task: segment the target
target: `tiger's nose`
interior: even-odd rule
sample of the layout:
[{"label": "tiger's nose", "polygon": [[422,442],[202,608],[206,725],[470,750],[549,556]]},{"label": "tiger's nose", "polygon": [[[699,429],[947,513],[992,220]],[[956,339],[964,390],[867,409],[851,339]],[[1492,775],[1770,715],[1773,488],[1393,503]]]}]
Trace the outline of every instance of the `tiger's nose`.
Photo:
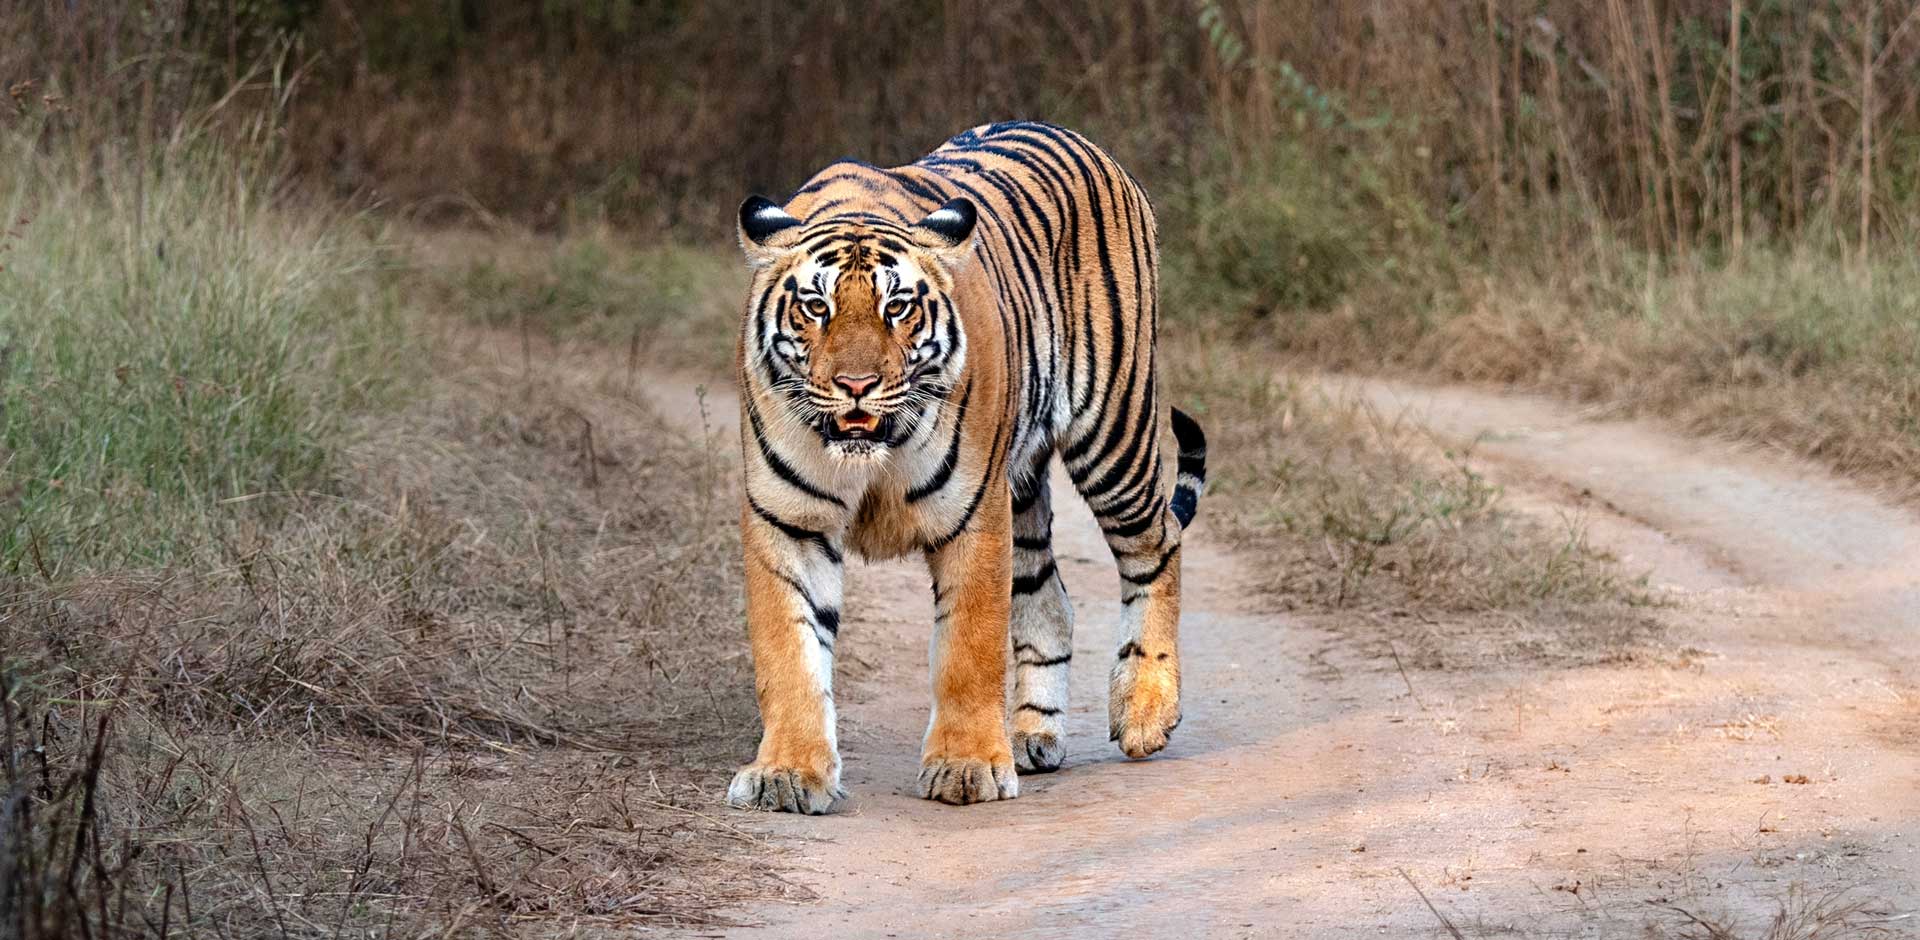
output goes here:
[{"label": "tiger's nose", "polygon": [[850,375],[844,374],[836,375],[833,380],[835,384],[844,390],[851,396],[857,398],[873,388],[880,382],[879,374],[870,373],[862,375]]}]

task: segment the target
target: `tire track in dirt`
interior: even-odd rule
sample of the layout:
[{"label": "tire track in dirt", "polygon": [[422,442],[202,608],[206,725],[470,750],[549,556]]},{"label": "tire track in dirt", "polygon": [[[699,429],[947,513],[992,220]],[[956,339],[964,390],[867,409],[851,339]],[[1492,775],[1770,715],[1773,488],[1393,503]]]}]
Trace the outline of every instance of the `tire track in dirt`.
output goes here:
[{"label": "tire track in dirt", "polygon": [[[911,797],[928,703],[927,656],[931,603],[919,563],[851,564],[840,659],[863,664],[838,690],[849,801],[830,818],[733,816],[785,843],[818,902],[744,912],[763,926],[737,935],[1087,937],[1445,936],[1445,929],[1399,874],[1403,869],[1465,935],[1635,937],[1670,904],[1757,924],[1785,900],[1839,890],[1891,912],[1913,911],[1920,896],[1920,691],[1914,673],[1920,598],[1920,521],[1811,470],[1629,422],[1590,423],[1543,400],[1343,381],[1345,392],[1428,423],[1443,440],[1476,442],[1476,460],[1523,511],[1582,515],[1592,537],[1672,594],[1675,640],[1707,651],[1675,664],[1400,673],[1378,652],[1257,604],[1248,585],[1260,558],[1236,557],[1209,537],[1203,509],[1185,544],[1185,721],[1164,754],[1128,763],[1105,739],[1105,676],[1117,614],[1117,579],[1091,517],[1075,498],[1058,500],[1057,552],[1078,613],[1067,766],[1057,774],[1023,778],[1020,799],[959,809]],[[656,401],[669,414],[696,415],[692,383],[660,381]],[[716,425],[732,421],[730,397],[708,394]]]}]

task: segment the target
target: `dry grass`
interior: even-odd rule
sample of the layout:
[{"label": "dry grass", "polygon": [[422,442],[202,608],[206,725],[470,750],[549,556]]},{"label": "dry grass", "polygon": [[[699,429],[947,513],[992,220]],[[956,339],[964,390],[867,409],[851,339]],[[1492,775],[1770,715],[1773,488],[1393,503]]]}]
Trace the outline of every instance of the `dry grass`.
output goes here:
[{"label": "dry grass", "polygon": [[1606,404],[1618,413],[1659,415],[1692,429],[1792,452],[1910,497],[1920,492],[1920,270],[1910,257],[1888,257],[1865,269],[1839,269],[1819,253],[1754,251],[1735,266],[1672,264],[1634,272],[1605,262],[1558,286],[1517,278],[1496,295],[1473,292],[1464,301],[1463,313],[1411,345],[1412,357],[1445,377],[1530,385],[1581,401]]},{"label": "dry grass", "polygon": [[717,813],[718,774],[750,750],[755,729],[748,664],[738,634],[736,534],[714,469],[731,449],[681,437],[645,409],[618,371],[541,349],[532,363],[519,361],[517,339],[438,337],[433,394],[398,414],[371,419],[346,457],[338,495],[298,499],[278,525],[237,525],[213,558],[160,570],[110,572],[60,586],[10,585],[0,632],[10,674],[9,812],[1,906],[18,936],[62,936],[60,917],[86,919],[97,935],[154,932],[163,921],[222,934],[337,935],[360,930],[517,932],[528,925],[725,924],[727,905],[799,894],[770,870],[767,846]]},{"label": "dry grass", "polygon": [[1654,937],[1681,940],[1865,940],[1908,935],[1897,926],[1906,917],[1893,917],[1879,904],[1838,892],[1811,894],[1796,885],[1780,902],[1776,913],[1759,924],[1747,924],[1735,919],[1658,903],[1662,917],[1648,932]]},{"label": "dry grass", "polygon": [[556,239],[506,227],[486,234],[470,230],[417,231],[408,239],[407,256],[416,273],[407,286],[410,302],[488,327],[579,342],[609,352],[629,371],[647,367],[721,374],[731,367],[746,283],[744,266],[734,251],[675,242],[646,242],[597,224]]},{"label": "dry grass", "polygon": [[1653,655],[1663,632],[1653,609],[1658,604],[1645,584],[1587,541],[1580,519],[1536,520],[1503,508],[1500,490],[1475,471],[1470,454],[1448,450],[1418,427],[1357,401],[1339,399],[1274,373],[1269,359],[1226,341],[1169,338],[1169,373],[1178,388],[1173,399],[1192,402],[1208,429],[1214,484],[1207,511],[1240,548],[1266,561],[1267,588],[1279,604],[1310,613],[1327,626],[1373,644],[1414,668],[1456,668],[1504,663],[1561,665],[1628,660]]},{"label": "dry grass", "polygon": [[1245,326],[1235,341],[1273,346],[1315,368],[1415,372],[1443,380],[1518,386],[1594,405],[1601,414],[1658,416],[1688,429],[1799,455],[1909,499],[1920,493],[1920,272],[1912,254],[1878,256],[1866,267],[1847,267],[1821,251],[1749,248],[1737,262],[1663,262],[1611,245],[1599,245],[1584,258],[1531,271],[1519,267],[1423,294],[1381,289],[1328,309]]},{"label": "dry grass", "polygon": [[[58,100],[50,128],[83,134],[109,155],[164,141],[196,100],[217,99],[215,126],[261,109],[294,115],[265,151],[304,178],[418,219],[504,219],[568,232],[610,221],[630,231],[725,237],[746,189],[782,193],[842,153],[883,163],[914,158],[957,129],[989,118],[1036,117],[1077,124],[1113,150],[1155,195],[1168,239],[1168,284],[1185,314],[1218,321],[1333,309],[1277,339],[1328,365],[1420,362],[1448,377],[1517,375],[1551,389],[1794,450],[1906,490],[1916,485],[1914,354],[1889,367],[1825,349],[1810,367],[1795,337],[1829,318],[1819,302],[1782,319],[1789,330],[1747,329],[1716,313],[1680,337],[1638,298],[1735,285],[1774,266],[1806,269],[1796,303],[1835,279],[1892,281],[1881,297],[1911,296],[1920,106],[1920,83],[1896,80],[1920,68],[1920,7],[1856,0],[1812,4],[1756,0],[1414,2],[1373,5],[1307,0],[1087,3],[994,10],[961,0],[898,4],[803,2],[762,9],[620,2],[477,5],[264,2],[220,15],[174,0],[136,17],[116,3],[25,4],[0,16],[0,28],[40,40],[0,49],[1,123]],[[536,307],[575,324],[619,323],[621,299],[701,257],[669,248],[637,254],[590,230],[536,277],[485,261],[466,273],[488,321]],[[639,350],[700,345],[665,328],[592,335]],[[1890,330],[1878,348],[1913,348],[1912,333]],[[1650,257],[1624,262],[1612,256],[1622,243]],[[862,55],[872,45],[915,54]]]},{"label": "dry grass", "polygon": [[1390,224],[1454,229],[1457,247],[1508,249],[1603,227],[1653,250],[1682,252],[1833,223],[1854,245],[1906,224],[1920,125],[1920,88],[1905,80],[1920,63],[1920,28],[1910,4],[1857,0],[1802,3],[1773,0],[1489,0],[1483,3],[1416,0],[1379,6],[1323,0],[1137,0],[987,7],[976,0],[804,0],[768,7],[606,0],[514,4],[269,0],[225,10],[163,0],[140,12],[106,0],[73,0],[0,12],[0,29],[36,40],[0,48],[0,80],[100,103],[101,126],[163,136],[197,86],[229,87],[260,56],[288,47],[277,88],[257,81],[234,97],[235,110],[275,97],[292,111],[287,158],[308,178],[353,195],[372,193],[424,218],[504,216],[551,228],[585,217],[722,235],[748,185],[783,190],[842,153],[883,161],[911,158],[958,129],[989,119],[1047,117],[1091,130],[1162,198],[1265,171],[1274,140],[1303,142],[1335,199],[1353,187],[1377,208],[1341,231],[1347,242],[1365,243]]}]

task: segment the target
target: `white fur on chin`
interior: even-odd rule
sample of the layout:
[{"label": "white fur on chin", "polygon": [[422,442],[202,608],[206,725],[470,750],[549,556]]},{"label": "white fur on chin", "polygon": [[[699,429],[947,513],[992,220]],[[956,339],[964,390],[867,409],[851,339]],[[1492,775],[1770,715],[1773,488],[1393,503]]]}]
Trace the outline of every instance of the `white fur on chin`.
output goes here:
[{"label": "white fur on chin", "polygon": [[891,449],[886,443],[870,440],[855,439],[828,441],[825,448],[828,455],[838,461],[853,466],[865,467],[880,463],[890,454]]}]

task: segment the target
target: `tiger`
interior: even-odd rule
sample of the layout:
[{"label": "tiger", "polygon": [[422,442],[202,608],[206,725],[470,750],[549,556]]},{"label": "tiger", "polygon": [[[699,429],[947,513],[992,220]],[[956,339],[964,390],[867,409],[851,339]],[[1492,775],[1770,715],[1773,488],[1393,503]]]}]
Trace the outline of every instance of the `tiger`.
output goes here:
[{"label": "tiger", "polygon": [[753,195],[738,208],[737,235],[750,275],[737,352],[744,486],[741,516],[746,616],[762,730],[756,757],[733,776],[726,797],[733,806],[820,815],[843,797],[832,681],[847,552],[875,561],[921,552],[933,581],[932,703],[915,790],[920,797],[956,805],[1015,798],[1021,773],[1047,773],[1062,766],[1074,616],[1051,546],[1049,470],[1055,454],[1098,520],[1120,576],[1121,623],[1109,676],[1109,737],[1129,759],[1161,751],[1181,718],[1178,634],[1181,538],[1205,489],[1205,437],[1198,423],[1177,408],[1168,415],[1178,455],[1171,486],[1164,471],[1155,352],[1159,275],[1156,219],[1140,183],[1084,136],[1053,124],[1009,121],[965,130],[913,164],[888,169],[844,159],[818,172],[781,204]]}]

